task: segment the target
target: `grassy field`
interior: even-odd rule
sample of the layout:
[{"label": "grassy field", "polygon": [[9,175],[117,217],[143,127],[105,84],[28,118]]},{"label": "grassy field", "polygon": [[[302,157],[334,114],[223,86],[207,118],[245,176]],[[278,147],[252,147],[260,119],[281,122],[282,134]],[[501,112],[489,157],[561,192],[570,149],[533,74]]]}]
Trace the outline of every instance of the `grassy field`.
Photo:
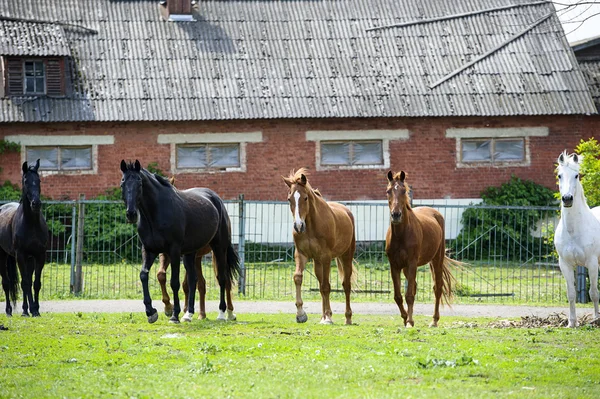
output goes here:
[{"label": "grassy field", "polygon": [[[214,322],[216,314],[209,314],[210,320],[176,325],[168,324],[163,315],[156,324],[148,324],[143,314],[79,314],[46,314],[37,319],[0,316],[0,320],[9,330],[0,332],[0,398],[154,398],[158,397],[181,398],[390,398],[394,397],[421,398],[457,397],[462,398],[505,397],[534,398],[596,398],[600,396],[600,356],[600,329],[589,327],[575,329],[557,328],[492,328],[488,319],[464,319],[444,317],[439,328],[418,327],[413,329],[399,328],[399,317],[355,315],[355,325],[322,326],[311,320],[305,324],[290,323],[288,315],[268,315],[246,314],[238,322]],[[429,320],[424,317],[416,317],[417,326],[425,326]]]},{"label": "grassy field", "polygon": [[[454,270],[456,303],[490,303],[561,304],[566,301],[565,286],[560,270],[547,266],[501,262],[477,262]],[[139,280],[139,265],[123,263],[112,265],[87,264],[83,266],[83,298],[98,299],[141,298],[141,284]],[[294,296],[295,290],[293,279],[294,265],[290,263],[253,263],[246,265],[246,292],[242,299],[259,300],[277,300],[288,299]],[[389,266],[384,263],[373,264],[357,263],[358,279],[353,297],[354,301],[393,300],[393,287],[390,280]],[[74,297],[70,292],[70,264],[49,263],[44,270],[42,292],[41,297],[46,300]],[[419,268],[417,276],[418,287],[417,301],[432,301],[432,284],[429,266]],[[305,272],[303,288],[306,301],[319,299],[318,284],[312,269],[311,263]],[[208,299],[217,299],[218,293],[210,262],[205,262],[204,273],[208,286]],[[341,284],[337,274],[337,269],[333,266],[331,276],[333,299],[342,301]],[[150,278],[152,298],[159,298],[160,292],[156,278]],[[157,270],[156,265],[150,273],[153,277]]]}]

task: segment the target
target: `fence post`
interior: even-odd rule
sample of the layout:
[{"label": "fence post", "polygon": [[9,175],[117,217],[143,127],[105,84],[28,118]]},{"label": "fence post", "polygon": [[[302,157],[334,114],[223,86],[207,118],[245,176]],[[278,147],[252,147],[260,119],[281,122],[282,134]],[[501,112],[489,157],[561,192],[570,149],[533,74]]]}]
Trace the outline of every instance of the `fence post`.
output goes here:
[{"label": "fence post", "polygon": [[77,211],[77,203],[78,202],[74,201],[72,206],[71,235],[72,239],[71,240],[71,270],[70,285],[70,289],[71,293],[75,293],[75,262],[76,246],[78,242],[77,237],[76,225]]},{"label": "fence post", "polygon": [[589,303],[587,288],[587,284],[586,280],[587,272],[586,268],[582,266],[577,266],[576,271],[576,292],[577,290],[576,302],[581,303]]},{"label": "fence post", "polygon": [[238,254],[240,262],[240,273],[238,285],[239,285],[239,294],[246,295],[245,284],[245,231],[244,194],[239,194],[239,229],[238,250]]},{"label": "fence post", "polygon": [[77,237],[76,261],[75,284],[75,294],[78,295],[82,293],[82,261],[83,253],[84,231],[85,205],[83,202],[85,199],[85,194],[80,194],[78,205]]}]

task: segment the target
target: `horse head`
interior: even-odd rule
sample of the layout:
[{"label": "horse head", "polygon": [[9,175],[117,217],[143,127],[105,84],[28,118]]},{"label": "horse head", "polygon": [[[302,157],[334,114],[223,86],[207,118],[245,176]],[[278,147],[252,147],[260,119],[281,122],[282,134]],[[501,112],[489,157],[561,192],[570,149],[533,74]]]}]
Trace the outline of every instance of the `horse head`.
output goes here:
[{"label": "horse head", "polygon": [[294,230],[298,233],[304,233],[306,230],[306,218],[309,211],[309,199],[312,189],[308,183],[306,176],[306,168],[302,168],[295,172],[293,170],[288,177],[281,177],[289,188],[288,198],[287,198],[290,205],[290,209],[294,217]]},{"label": "horse head", "polygon": [[574,153],[569,155],[564,150],[559,156],[557,161],[558,165],[556,170],[557,172],[558,181],[562,204],[563,206],[568,208],[572,206],[574,198],[578,195],[583,195],[582,187],[579,180],[580,176],[579,170],[582,161],[582,157]]},{"label": "horse head", "polygon": [[138,206],[142,196],[142,179],[140,162],[137,160],[133,163],[127,163],[122,159],[120,166],[123,174],[121,182],[122,197],[126,206],[126,213],[127,221],[132,224],[138,222]]},{"label": "horse head", "polygon": [[405,182],[406,175],[404,171],[401,171],[395,174],[390,170],[387,175],[388,183],[386,192],[390,211],[391,224],[397,224],[402,222],[404,211],[410,207],[409,187]]},{"label": "horse head", "polygon": [[26,160],[22,165],[22,200],[28,202],[31,209],[35,212],[39,212],[41,208],[41,193],[40,178],[38,172],[40,164],[40,160],[39,158],[34,166],[29,166]]}]

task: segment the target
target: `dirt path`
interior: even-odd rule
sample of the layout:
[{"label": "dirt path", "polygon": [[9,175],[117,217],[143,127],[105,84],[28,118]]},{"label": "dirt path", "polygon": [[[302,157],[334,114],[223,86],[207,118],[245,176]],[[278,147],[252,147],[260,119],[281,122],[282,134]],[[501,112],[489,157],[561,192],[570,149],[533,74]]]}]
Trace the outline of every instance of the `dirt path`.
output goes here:
[{"label": "dirt path", "polygon": [[[503,305],[453,305],[452,308],[446,307],[440,309],[441,316],[482,317],[505,318],[518,318],[528,316],[546,317],[553,313],[568,313],[568,306],[560,307],[542,307]],[[83,300],[41,301],[40,306],[41,313],[102,312],[144,312],[144,306],[141,300]],[[293,300],[285,302],[279,301],[234,301],[235,311],[238,315],[246,313],[289,313],[292,317],[295,313],[295,306]],[[399,316],[398,307],[393,303],[358,303],[352,303],[353,314],[370,314]],[[415,304],[415,315],[422,315],[431,316],[433,311],[433,304],[427,303],[425,304]],[[305,310],[310,314],[321,314],[321,302],[305,302]],[[332,303],[332,310],[335,317],[344,317],[344,303]],[[212,313],[216,313],[218,306],[218,301],[207,301],[207,310],[210,318]],[[154,307],[162,313],[163,305],[161,301],[153,301]],[[591,304],[589,309],[578,309],[578,314],[590,313],[592,309]],[[21,306],[19,302],[13,314],[20,314]],[[0,309],[4,310],[5,304],[0,301]]]}]

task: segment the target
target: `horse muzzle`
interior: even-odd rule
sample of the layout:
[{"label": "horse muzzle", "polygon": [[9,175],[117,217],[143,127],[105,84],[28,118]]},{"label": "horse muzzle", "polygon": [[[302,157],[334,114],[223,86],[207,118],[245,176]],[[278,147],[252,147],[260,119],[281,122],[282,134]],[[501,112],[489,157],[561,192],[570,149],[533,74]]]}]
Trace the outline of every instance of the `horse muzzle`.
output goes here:
[{"label": "horse muzzle", "polygon": [[303,233],[306,231],[306,227],[304,222],[296,223],[295,221],[294,226],[294,230],[298,233]]},{"label": "horse muzzle", "polygon": [[126,214],[127,222],[131,224],[133,224],[137,223],[137,212],[131,211],[127,211]]},{"label": "horse muzzle", "polygon": [[390,213],[390,220],[392,224],[398,224],[402,222],[402,213],[400,212],[394,212]]},{"label": "horse muzzle", "polygon": [[572,206],[573,204],[573,195],[568,194],[563,196],[562,195],[562,200],[563,206],[568,208]]},{"label": "horse muzzle", "polygon": [[30,201],[30,206],[32,210],[36,212],[40,211],[42,203],[39,199],[38,200],[34,200]]}]

